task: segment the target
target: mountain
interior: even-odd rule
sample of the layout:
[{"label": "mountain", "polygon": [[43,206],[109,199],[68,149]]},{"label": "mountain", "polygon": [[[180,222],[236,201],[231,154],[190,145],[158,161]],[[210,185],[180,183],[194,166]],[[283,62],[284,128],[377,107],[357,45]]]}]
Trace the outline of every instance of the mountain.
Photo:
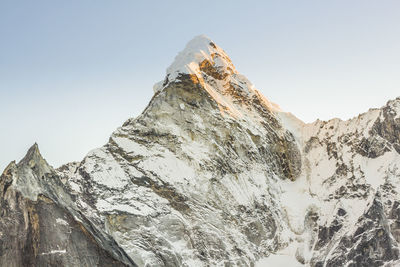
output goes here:
[{"label": "mountain", "polygon": [[89,152],[81,162],[73,162],[54,169],[42,158],[36,143],[18,164],[12,162],[0,177],[0,266],[298,266],[400,266],[400,98],[390,101],[381,109],[372,109],[348,121],[336,119],[306,124],[269,101],[242,75],[238,73],[226,53],[206,36],[198,36],[188,43],[168,69],[165,79],[154,86],[154,95],[141,116],[129,119],[112,134],[107,144]]}]

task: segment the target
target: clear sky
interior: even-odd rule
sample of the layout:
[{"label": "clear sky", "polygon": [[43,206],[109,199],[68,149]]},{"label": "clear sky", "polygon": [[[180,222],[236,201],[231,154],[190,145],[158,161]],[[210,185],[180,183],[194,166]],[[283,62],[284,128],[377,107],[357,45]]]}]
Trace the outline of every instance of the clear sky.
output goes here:
[{"label": "clear sky", "polygon": [[37,141],[45,158],[55,167],[70,161],[80,161],[88,151],[104,144],[112,132],[127,119],[139,115],[152,97],[152,85],[164,77],[165,70],[177,54],[193,36],[205,33],[228,53],[239,72],[247,76],[266,97],[306,122],[336,117],[347,119],[373,107],[381,107],[388,100],[400,95],[400,1],[339,0],[333,1],[284,1],[182,1],[80,0],[59,1],[51,0],[0,0],[0,170],[12,160],[20,160],[31,145]]}]

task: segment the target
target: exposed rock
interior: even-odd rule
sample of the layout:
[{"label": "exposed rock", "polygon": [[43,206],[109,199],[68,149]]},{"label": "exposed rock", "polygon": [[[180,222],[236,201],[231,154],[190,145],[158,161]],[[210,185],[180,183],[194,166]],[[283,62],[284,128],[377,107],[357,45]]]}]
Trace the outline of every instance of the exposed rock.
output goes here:
[{"label": "exposed rock", "polygon": [[62,191],[63,187],[57,188],[60,181],[52,169],[41,156],[36,144],[30,148],[25,158],[16,165],[14,161],[6,168],[0,179],[0,234],[1,238],[0,245],[0,266],[118,266],[135,265],[115,243],[111,244],[100,235],[95,235],[95,229],[90,229],[91,223],[83,218],[77,218],[71,211],[71,206],[65,207],[57,201],[57,197],[53,193]]}]

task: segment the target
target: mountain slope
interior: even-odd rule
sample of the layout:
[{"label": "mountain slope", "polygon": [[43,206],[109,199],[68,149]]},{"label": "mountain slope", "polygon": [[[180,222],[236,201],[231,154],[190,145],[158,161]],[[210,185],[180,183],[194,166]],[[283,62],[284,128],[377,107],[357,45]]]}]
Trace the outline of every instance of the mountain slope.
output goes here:
[{"label": "mountain slope", "polygon": [[[39,164],[45,173],[51,173],[52,179],[32,180],[26,172],[18,175],[20,182],[12,182],[12,189],[28,198],[40,196],[47,197],[64,210],[75,224],[84,221],[83,227],[97,244],[98,261],[90,263],[107,266],[103,256],[121,264],[144,266],[251,266],[255,264],[276,265],[289,262],[293,264],[313,266],[380,266],[384,264],[395,264],[399,259],[400,225],[400,154],[400,98],[390,101],[384,108],[372,110],[348,121],[335,120],[306,124],[269,101],[242,75],[238,73],[226,53],[206,36],[198,36],[189,43],[167,70],[166,78],[153,87],[155,93],[148,106],[139,117],[130,119],[112,134],[107,144],[92,151],[80,162],[66,164],[55,171],[43,161]],[[7,181],[10,171],[9,167],[0,181]],[[68,248],[61,251],[69,256],[73,250]],[[62,234],[57,234],[55,238],[63,239]]]}]

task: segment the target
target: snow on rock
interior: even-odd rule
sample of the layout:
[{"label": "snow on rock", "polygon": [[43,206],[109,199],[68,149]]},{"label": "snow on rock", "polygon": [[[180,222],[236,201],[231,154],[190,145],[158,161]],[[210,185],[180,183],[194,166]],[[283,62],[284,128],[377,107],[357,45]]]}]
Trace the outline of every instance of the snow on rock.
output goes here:
[{"label": "snow on rock", "polygon": [[68,222],[61,218],[57,218],[56,221],[56,223],[61,225],[68,226],[69,225]]},{"label": "snow on rock", "polygon": [[[199,36],[190,41],[167,70],[166,79],[154,86],[155,95],[141,116],[128,120],[112,134],[107,144],[88,153],[82,162],[64,165],[57,170],[61,187],[73,197],[62,195],[71,210],[79,210],[82,222],[88,220],[92,228],[110,238],[139,266],[345,266],[351,264],[358,266],[375,266],[398,261],[400,236],[399,220],[400,204],[400,154],[399,98],[378,109],[373,109],[347,121],[335,119],[307,124],[281,109],[263,96],[246,77],[238,73],[226,53],[206,36]],[[20,180],[13,183],[22,193],[35,200],[43,191],[44,184],[39,180],[41,169],[32,174],[32,168],[21,168]],[[63,191],[58,187],[47,191],[58,193]],[[28,159],[20,163],[28,166],[32,160]],[[56,223],[63,224],[60,218]]]},{"label": "snow on rock", "polygon": [[[110,233],[132,259],[140,265],[159,266],[165,262],[178,266],[236,265],[277,266],[322,265],[331,266],[331,261],[344,266],[340,256],[346,237],[353,235],[368,223],[362,217],[373,209],[379,209],[377,194],[384,194],[388,181],[387,177],[399,166],[399,156],[395,149],[395,139],[384,132],[386,119],[384,109],[373,109],[348,121],[337,119],[306,124],[293,115],[282,110],[263,96],[246,77],[238,73],[226,53],[206,36],[198,36],[188,43],[168,69],[165,80],[154,86],[155,96],[141,116],[129,120],[113,134],[107,145],[88,154],[77,173],[87,173],[93,189],[89,199],[95,198],[95,209],[87,208],[87,214],[101,228]],[[358,246],[372,242],[366,237],[352,247],[350,258],[358,264],[368,263],[352,256],[362,252]],[[397,102],[389,102],[387,107],[392,112],[398,109]],[[82,189],[85,179],[73,179]],[[385,215],[392,203],[380,212]],[[373,222],[379,230],[379,220]],[[88,202],[82,197],[82,203]]]},{"label": "snow on rock", "polygon": [[[179,53],[176,57],[174,61],[167,69],[167,77],[169,81],[175,80],[181,74],[191,74],[198,75],[200,72],[200,64],[205,61],[214,62],[215,66],[221,69],[225,70],[230,69],[231,73],[236,73],[235,69],[226,53],[211,40],[207,36],[203,35],[199,35],[194,38],[189,42],[187,44],[184,50]],[[219,57],[215,57],[216,54]]]},{"label": "snow on rock", "polygon": [[393,116],[394,114],[394,119],[399,119],[400,117],[400,97],[397,98],[393,100],[389,101],[388,101],[387,105],[390,109],[390,112]]},{"label": "snow on rock", "polygon": [[204,35],[200,35],[189,41],[185,48],[176,57],[174,61],[167,69],[167,74],[165,80],[154,85],[153,89],[155,93],[159,93],[171,83],[179,81],[185,77],[190,76],[192,80],[194,75],[204,88],[219,105],[221,113],[225,113],[237,118],[242,118],[246,116],[244,113],[248,113],[248,110],[242,110],[237,104],[241,98],[247,99],[258,98],[262,105],[268,108],[269,110],[280,111],[279,106],[271,102],[263,96],[245,76],[238,73],[225,51],[217,45],[211,39]]},{"label": "snow on rock", "polygon": [[121,188],[127,185],[129,179],[126,175],[124,171],[118,163],[113,157],[108,156],[107,152],[103,149],[98,149],[90,153],[85,159],[84,164],[87,172],[91,174],[95,182],[110,188]]},{"label": "snow on rock", "polygon": [[296,258],[292,256],[295,255],[296,251],[296,247],[292,245],[291,245],[275,254],[272,254],[267,257],[263,258],[259,260],[255,263],[255,267],[267,267],[271,266],[276,267],[298,267],[305,266],[297,260],[296,259]]},{"label": "snow on rock", "polygon": [[40,255],[46,255],[55,254],[62,253],[60,254],[66,253],[66,250],[51,250],[53,251],[41,253]]}]

